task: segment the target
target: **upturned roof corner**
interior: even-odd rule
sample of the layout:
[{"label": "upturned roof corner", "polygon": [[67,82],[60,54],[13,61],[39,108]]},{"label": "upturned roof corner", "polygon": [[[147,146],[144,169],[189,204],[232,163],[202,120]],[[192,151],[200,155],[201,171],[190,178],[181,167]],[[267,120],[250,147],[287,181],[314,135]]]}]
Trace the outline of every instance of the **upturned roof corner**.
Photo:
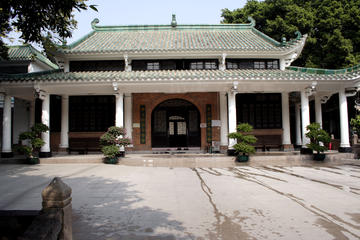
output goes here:
[{"label": "upturned roof corner", "polygon": [[250,25],[251,27],[255,27],[256,26],[256,22],[254,18],[252,16],[248,16],[247,20],[248,19],[249,22],[250,20]]},{"label": "upturned roof corner", "polygon": [[94,21],[91,22],[91,26],[93,30],[96,30],[96,24],[100,23],[99,22],[99,20],[100,19],[96,18],[92,20]]}]

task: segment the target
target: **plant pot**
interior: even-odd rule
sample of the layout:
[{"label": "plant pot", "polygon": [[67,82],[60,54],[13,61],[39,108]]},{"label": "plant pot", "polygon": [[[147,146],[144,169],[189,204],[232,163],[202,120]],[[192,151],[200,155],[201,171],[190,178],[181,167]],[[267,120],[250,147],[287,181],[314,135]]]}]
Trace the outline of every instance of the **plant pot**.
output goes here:
[{"label": "plant pot", "polygon": [[30,164],[39,164],[39,162],[40,162],[38,157],[34,157],[30,158],[27,158],[27,163]]},{"label": "plant pot", "polygon": [[119,155],[118,153],[117,156],[118,157],[125,157],[125,151],[120,151]]},{"label": "plant pot", "polygon": [[236,160],[238,162],[247,162],[249,160],[249,156],[247,155],[237,155]]},{"label": "plant pot", "polygon": [[324,160],[326,156],[327,155],[323,154],[319,153],[321,154],[314,154],[313,156],[313,160],[318,161],[324,161]]},{"label": "plant pot", "polygon": [[118,162],[118,157],[108,158],[107,156],[104,161],[104,163],[109,164],[117,164]]}]

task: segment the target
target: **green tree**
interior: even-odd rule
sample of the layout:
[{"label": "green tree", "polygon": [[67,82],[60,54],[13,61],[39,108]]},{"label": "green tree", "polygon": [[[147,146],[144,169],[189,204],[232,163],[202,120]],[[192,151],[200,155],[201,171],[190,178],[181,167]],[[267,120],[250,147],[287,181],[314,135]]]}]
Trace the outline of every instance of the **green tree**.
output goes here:
[{"label": "green tree", "polygon": [[303,34],[307,33],[309,35],[304,49],[301,56],[296,61],[293,65],[309,67],[330,68],[341,68],[351,66],[360,63],[360,0],[267,0],[261,1],[253,0],[249,0],[243,8],[236,9],[232,11],[228,9],[222,9],[223,23],[242,23],[246,22],[248,16],[252,16],[256,21],[256,28],[280,42],[282,37],[286,37],[287,39],[294,38],[294,32],[298,30]]},{"label": "green tree", "polygon": [[240,154],[241,152],[244,156],[246,154],[250,154],[255,152],[255,150],[254,146],[250,145],[256,143],[257,139],[256,137],[248,133],[252,131],[253,131],[253,127],[250,124],[246,123],[240,123],[237,127],[237,131],[229,134],[228,137],[232,139],[236,139],[237,143],[233,146],[236,152]]},{"label": "green tree", "polygon": [[312,123],[309,125],[305,127],[307,131],[305,135],[310,139],[310,143],[306,146],[310,149],[317,152],[317,154],[318,154],[327,150],[327,147],[323,144],[328,144],[331,140],[330,136],[329,135],[325,130],[321,129],[320,124],[318,123]]},{"label": "green tree", "polygon": [[1,31],[0,36],[0,53],[2,58],[7,58],[7,49],[4,44],[3,39],[9,37],[9,33],[13,31],[19,31],[21,34],[20,38],[27,42],[42,43],[45,38],[52,38],[55,42],[72,36],[72,32],[76,27],[77,23],[74,17],[73,11],[74,9],[80,11],[90,8],[97,11],[95,5],[88,5],[84,2],[88,0],[7,0],[0,2],[0,27]]}]

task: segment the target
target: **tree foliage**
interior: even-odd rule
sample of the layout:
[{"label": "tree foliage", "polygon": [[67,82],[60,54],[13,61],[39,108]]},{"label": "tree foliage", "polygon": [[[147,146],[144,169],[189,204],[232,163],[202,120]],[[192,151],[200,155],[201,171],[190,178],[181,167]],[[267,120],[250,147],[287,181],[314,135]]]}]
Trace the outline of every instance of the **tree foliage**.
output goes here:
[{"label": "tree foliage", "polygon": [[330,136],[329,135],[325,130],[321,129],[320,124],[318,123],[312,123],[306,127],[307,131],[305,135],[310,139],[310,143],[306,146],[310,149],[317,152],[317,154],[318,154],[327,150],[326,146],[323,145],[326,144],[330,142],[331,140]]},{"label": "tree foliage", "polygon": [[354,119],[353,117],[350,121],[350,125],[352,126],[352,130],[357,134],[359,135],[360,133],[360,115],[356,115]]},{"label": "tree foliage", "polygon": [[131,143],[131,139],[125,137],[126,133],[125,129],[120,127],[112,126],[108,128],[108,129],[100,138],[100,145],[102,146],[101,150],[105,156],[105,157],[109,158],[113,158],[119,155],[120,155],[120,146],[127,146]]},{"label": "tree foliage", "polygon": [[261,1],[253,0],[249,0],[244,7],[232,11],[228,9],[222,9],[223,23],[243,23],[247,22],[247,17],[252,16],[256,21],[256,28],[280,42],[282,37],[286,37],[287,39],[294,38],[294,33],[298,30],[303,34],[307,33],[309,35],[304,49],[301,56],[294,64],[298,66],[326,68],[341,68],[351,66],[360,63],[360,0],[267,0]]},{"label": "tree foliage", "polygon": [[49,131],[49,127],[48,126],[41,123],[36,123],[31,129],[30,131],[24,132],[19,135],[19,140],[28,140],[28,145],[22,145],[18,146],[17,150],[21,153],[23,153],[25,156],[29,158],[33,158],[35,149],[42,147],[45,143],[41,138],[41,133],[43,133]]},{"label": "tree foliage", "polygon": [[252,132],[253,128],[250,124],[246,123],[242,123],[237,126],[237,132],[234,132],[229,134],[229,138],[238,140],[237,141],[237,143],[233,146],[236,152],[238,153],[242,153],[243,155],[252,153],[256,152],[254,146],[250,145],[256,143],[257,139],[256,137],[247,133]]},{"label": "tree foliage", "polygon": [[45,38],[53,38],[54,41],[64,39],[72,36],[72,31],[76,28],[77,23],[74,17],[73,10],[81,11],[90,8],[97,11],[95,5],[87,6],[86,0],[6,0],[0,2],[0,26],[1,30],[0,39],[0,53],[3,58],[7,58],[7,50],[4,46],[3,38],[9,38],[9,33],[13,31],[19,31],[21,34],[20,38],[27,42],[42,43]]}]

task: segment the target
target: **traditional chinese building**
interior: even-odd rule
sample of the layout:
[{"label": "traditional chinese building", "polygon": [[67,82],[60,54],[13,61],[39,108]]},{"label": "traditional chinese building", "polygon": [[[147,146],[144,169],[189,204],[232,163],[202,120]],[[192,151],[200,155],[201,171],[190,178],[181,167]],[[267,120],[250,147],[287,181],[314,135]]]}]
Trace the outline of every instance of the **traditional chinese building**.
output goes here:
[{"label": "traditional chinese building", "polygon": [[[97,18],[91,23],[93,31],[79,40],[69,45],[60,46],[55,56],[62,69],[29,74],[2,75],[0,86],[5,98],[3,124],[4,128],[2,150],[3,156],[12,154],[11,115],[8,108],[11,97],[29,102],[29,126],[38,120],[50,126],[50,132],[42,135],[46,143],[41,149],[41,156],[51,156],[51,152],[72,148],[72,142],[89,142],[99,137],[110,125],[123,126],[134,143],[128,151],[157,152],[180,149],[184,151],[207,151],[210,147],[216,151],[231,150],[234,142],[228,139],[228,133],[236,131],[236,125],[241,122],[247,122],[254,126],[254,133],[259,138],[257,146],[265,150],[273,148],[288,150],[300,145],[306,153],[306,144],[310,141],[305,137],[306,127],[312,120],[320,123],[341,142],[339,151],[350,151],[347,97],[356,93],[360,78],[359,66],[342,70],[308,69],[289,66],[301,53],[307,37],[297,32],[293,40],[279,42],[257,30],[253,18],[246,24],[190,25],[178,25],[174,15],[171,25],[99,26]],[[326,103],[336,95],[336,100],[328,110]]]}]

